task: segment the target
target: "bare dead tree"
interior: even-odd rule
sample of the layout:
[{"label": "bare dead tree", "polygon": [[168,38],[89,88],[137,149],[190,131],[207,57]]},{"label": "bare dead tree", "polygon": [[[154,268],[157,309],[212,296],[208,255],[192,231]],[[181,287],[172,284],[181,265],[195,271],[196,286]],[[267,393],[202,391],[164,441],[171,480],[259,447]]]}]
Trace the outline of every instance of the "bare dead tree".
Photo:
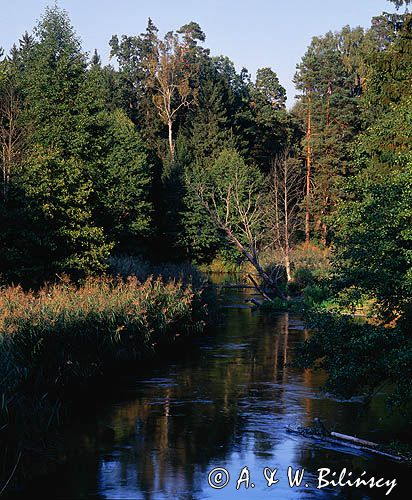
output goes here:
[{"label": "bare dead tree", "polygon": [[12,81],[8,81],[0,92],[0,138],[1,160],[2,184],[2,196],[5,201],[8,194],[11,175],[13,167],[21,160],[23,137],[23,131],[19,124],[19,117],[21,110],[21,103]]},{"label": "bare dead tree", "polygon": [[204,176],[194,182],[189,180],[191,188],[217,228],[223,231],[226,237],[252,265],[263,283],[261,288],[251,276],[249,276],[256,289],[268,300],[272,300],[263,289],[270,288],[279,297],[286,298],[279,284],[280,273],[277,268],[274,273],[268,273],[262,266],[259,256],[259,250],[262,246],[266,234],[267,200],[267,193],[263,177],[250,169],[241,159],[239,168],[231,168],[229,175],[221,175],[221,179],[216,182],[210,181],[212,176]]},{"label": "bare dead tree", "polygon": [[290,258],[291,251],[296,240],[297,234],[302,227],[302,219],[300,215],[302,201],[304,200],[304,190],[305,186],[301,166],[297,159],[291,157],[289,150],[285,149],[275,160],[270,175],[270,207],[268,211],[268,226],[269,231],[268,240],[273,242],[274,248],[281,254],[288,282],[292,280]]}]

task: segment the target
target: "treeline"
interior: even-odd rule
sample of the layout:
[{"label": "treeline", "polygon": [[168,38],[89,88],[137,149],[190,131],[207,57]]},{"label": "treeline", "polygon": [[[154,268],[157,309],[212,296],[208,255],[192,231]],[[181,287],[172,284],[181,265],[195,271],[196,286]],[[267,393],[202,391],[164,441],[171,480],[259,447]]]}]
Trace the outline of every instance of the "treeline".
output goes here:
[{"label": "treeline", "polygon": [[[229,58],[212,56],[205,46],[205,35],[195,21],[162,36],[150,19],[143,35],[113,36],[109,44],[114,65],[102,65],[97,51],[91,57],[83,51],[66,13],[55,7],[48,9],[32,33],[27,33],[0,62],[0,139],[1,143],[0,274],[2,281],[37,283],[63,272],[76,278],[106,270],[111,254],[140,254],[155,260],[187,260],[210,263],[215,257],[231,262],[249,261],[258,276],[278,297],[285,298],[298,278],[297,249],[312,250],[315,263],[328,251],[333,255],[332,282],[335,289],[373,297],[385,321],[407,322],[411,319],[411,15],[406,11],[376,16],[369,30],[348,27],[313,39],[297,68],[295,83],[299,94],[292,110],[285,109],[286,94],[272,68],[258,69],[254,82],[245,68],[238,73]],[[393,2],[399,8],[411,2]]]},{"label": "treeline", "polygon": [[151,20],[141,36],[114,36],[110,42],[112,58],[117,62],[118,69],[102,65],[97,51],[91,58],[84,52],[65,11],[49,7],[32,34],[25,34],[0,63],[0,83],[1,199],[0,203],[1,245],[0,274],[4,280],[31,281],[42,280],[62,271],[77,276],[105,270],[109,255],[115,252],[138,253],[142,251],[155,258],[209,260],[226,246],[188,192],[185,176],[196,165],[204,167],[225,148],[236,149],[248,163],[256,162],[263,171],[269,170],[271,160],[298,131],[296,120],[285,111],[285,93],[273,71],[267,68],[258,71],[256,83],[252,83],[246,69],[238,74],[229,58],[212,56],[198,44],[206,39],[197,23],[191,23],[161,38]]},{"label": "treeline", "polygon": [[[412,14],[387,14],[373,19],[372,27],[364,36],[360,31],[358,40],[343,53],[341,69],[350,61],[349,67],[360,95],[354,114],[349,113],[352,96],[342,90],[341,112],[335,115],[331,112],[334,97],[332,80],[324,80],[322,112],[316,111],[316,124],[307,134],[307,156],[313,158],[315,166],[314,177],[321,176],[326,186],[323,197],[308,210],[316,218],[324,212],[330,212],[325,224],[333,249],[333,272],[329,285],[335,295],[347,303],[356,303],[362,295],[374,304],[375,323],[379,319],[380,325],[362,324],[347,317],[340,317],[332,312],[317,314],[311,320],[317,332],[302,350],[301,365],[305,367],[321,366],[329,372],[329,388],[346,396],[364,390],[372,392],[385,387],[395,403],[408,407],[412,394],[412,179]],[[315,95],[312,87],[307,89],[300,105],[309,122],[311,112],[322,104],[322,90]],[[353,116],[351,121],[344,119],[341,138],[334,136],[335,130],[340,128],[343,116]],[[325,42],[327,38],[315,39],[314,44]],[[399,6],[411,2],[395,2]],[[319,200],[313,190],[312,199]],[[310,61],[310,49],[305,57]],[[326,151],[335,151],[330,157]]]}]

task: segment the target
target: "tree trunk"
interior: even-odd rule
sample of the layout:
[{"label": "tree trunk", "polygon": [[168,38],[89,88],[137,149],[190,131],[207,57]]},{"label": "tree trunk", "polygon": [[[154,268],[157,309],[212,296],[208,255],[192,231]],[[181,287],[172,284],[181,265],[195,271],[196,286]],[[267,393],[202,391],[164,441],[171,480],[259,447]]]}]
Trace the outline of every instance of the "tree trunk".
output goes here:
[{"label": "tree trunk", "polygon": [[235,245],[239,250],[253,266],[256,270],[258,274],[265,284],[271,288],[282,300],[286,299],[285,295],[279,287],[277,283],[264,271],[259,262],[257,258],[252,255],[241,243],[227,226],[221,225],[227,236]]},{"label": "tree trunk", "polygon": [[325,222],[322,222],[322,237],[321,241],[324,246],[328,245],[327,244],[327,226]]},{"label": "tree trunk", "polygon": [[307,165],[306,182],[306,202],[305,225],[305,243],[309,245],[310,239],[310,197],[311,191],[310,187],[311,177],[311,163],[312,157],[311,142],[311,107],[310,109],[311,102],[310,93],[308,99],[308,107],[307,130],[307,150],[306,161]]},{"label": "tree trunk", "polygon": [[[288,173],[286,170],[284,177],[284,201],[283,199],[284,205],[284,219],[285,217],[284,226],[284,262],[288,283],[292,280],[290,268],[290,249],[289,232],[289,228],[290,222],[289,222],[288,189],[287,181],[288,179]],[[285,163],[285,169],[289,168],[288,167],[287,163]]]},{"label": "tree trunk", "polygon": [[266,293],[258,284],[251,274],[248,274],[248,277],[253,284],[255,289],[267,300],[271,302],[272,300]]},{"label": "tree trunk", "polygon": [[290,265],[290,261],[289,252],[287,249],[287,253],[285,253],[284,261],[286,273],[288,283],[292,281],[291,270]]},{"label": "tree trunk", "polygon": [[329,200],[329,196],[325,195],[324,207],[322,213],[322,222],[321,226],[322,232],[322,238],[321,240],[322,244],[326,246],[327,242],[327,226],[325,220],[325,215],[327,211],[327,208]]},{"label": "tree trunk", "polygon": [[173,128],[172,130],[173,123],[171,119],[169,119],[168,122],[168,135],[169,147],[172,161],[174,158],[175,148],[173,138]]}]

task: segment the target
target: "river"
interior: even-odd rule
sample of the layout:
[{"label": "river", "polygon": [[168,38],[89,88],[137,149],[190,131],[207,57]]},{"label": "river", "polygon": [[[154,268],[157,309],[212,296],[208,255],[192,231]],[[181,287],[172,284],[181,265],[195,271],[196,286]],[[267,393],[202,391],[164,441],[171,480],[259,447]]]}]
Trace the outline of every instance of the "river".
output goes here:
[{"label": "river", "polygon": [[[300,318],[289,313],[271,314],[252,310],[245,302],[247,291],[223,288],[220,293],[222,313],[212,333],[197,339],[167,362],[151,368],[145,375],[130,377],[118,395],[97,408],[87,408],[67,432],[66,439],[69,443],[67,463],[31,487],[30,496],[40,494],[42,498],[67,499],[210,499],[241,499],[384,498],[388,488],[361,489],[332,487],[317,489],[318,468],[328,468],[339,472],[345,467],[356,477],[366,470],[366,477],[397,479],[398,484],[388,498],[407,498],[400,494],[411,472],[410,468],[384,458],[346,447],[338,447],[287,433],[288,424],[310,426],[314,417],[321,418],[329,428],[372,440],[387,440],[394,428],[400,427],[400,420],[394,416],[382,418],[383,406],[378,396],[368,410],[364,410],[359,399],[340,400],[322,392],[320,387],[324,381],[324,374],[293,369],[287,365],[293,357],[294,346],[308,335]],[[217,467],[224,467],[230,474],[229,484],[224,489],[214,489],[208,483],[208,472]],[[305,470],[303,483],[298,487],[290,488],[287,478],[288,466]],[[265,467],[278,469],[276,476],[279,482],[269,488],[262,472]],[[250,473],[249,489],[245,480],[236,491],[236,481],[245,465]]]}]

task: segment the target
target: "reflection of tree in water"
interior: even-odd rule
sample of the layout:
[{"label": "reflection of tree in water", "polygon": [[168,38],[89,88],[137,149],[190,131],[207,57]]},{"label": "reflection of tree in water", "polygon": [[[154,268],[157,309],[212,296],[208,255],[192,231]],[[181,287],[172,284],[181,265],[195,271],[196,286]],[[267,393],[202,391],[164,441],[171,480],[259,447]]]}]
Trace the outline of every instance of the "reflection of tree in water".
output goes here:
[{"label": "reflection of tree in water", "polygon": [[[196,487],[195,480],[196,472],[205,471],[211,461],[224,463],[228,455],[235,449],[242,449],[245,439],[253,439],[257,452],[272,451],[276,440],[272,434],[268,437],[264,430],[268,425],[267,414],[287,412],[287,403],[282,404],[286,370],[288,334],[288,318],[286,314],[275,318],[254,315],[246,309],[231,309],[228,313],[223,332],[219,337],[219,344],[212,350],[201,351],[190,360],[169,380],[156,380],[144,386],[139,396],[134,401],[118,406],[104,422],[115,430],[116,456],[109,456],[100,472],[101,487],[111,488],[121,484],[134,489],[137,485],[142,492],[159,491],[165,494],[174,494],[178,491],[193,491]],[[258,389],[262,382],[274,382],[261,396]],[[260,425],[254,402],[262,398],[266,401],[255,404],[262,413],[262,425]],[[111,473],[107,474],[107,461],[112,465]],[[250,416],[247,407],[248,403],[252,405]]]}]

